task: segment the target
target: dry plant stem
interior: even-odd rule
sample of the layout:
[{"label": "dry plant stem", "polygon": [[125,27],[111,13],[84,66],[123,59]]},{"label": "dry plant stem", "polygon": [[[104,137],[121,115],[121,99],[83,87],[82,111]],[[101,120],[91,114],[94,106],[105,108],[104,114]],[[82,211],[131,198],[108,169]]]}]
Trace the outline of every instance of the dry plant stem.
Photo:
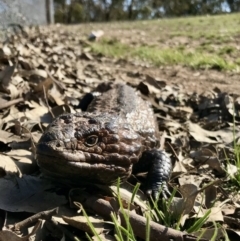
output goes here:
[{"label": "dry plant stem", "polygon": [[51,114],[52,118],[55,118],[54,114],[53,114],[51,109],[48,103],[48,99],[46,93],[45,87],[43,85],[43,89],[45,101],[50,114]]},{"label": "dry plant stem", "polygon": [[29,135],[31,140],[31,145],[32,151],[35,155],[36,151],[36,145],[34,144],[34,140],[32,134],[30,130],[22,126],[21,127],[21,128],[28,132]]},{"label": "dry plant stem", "polygon": [[[207,239],[198,239],[197,237],[189,235],[186,233],[175,230],[159,224],[155,222],[151,221],[150,222],[150,240],[153,241],[157,241],[159,240],[164,241],[168,241],[172,240],[177,241],[194,241],[198,240],[199,241],[203,241]],[[135,235],[139,237],[144,238],[145,237],[146,223],[146,218],[135,213],[133,213],[128,210],[124,209],[124,211],[120,211],[119,215],[123,224],[123,226],[127,226],[124,223],[124,212],[129,217],[129,221]]]},{"label": "dry plant stem", "polygon": [[22,221],[15,224],[12,229],[15,230],[21,230],[24,226],[24,228],[32,226],[40,219],[48,220],[52,218],[53,215],[57,214],[58,210],[58,208],[56,208],[54,209],[40,212]]},{"label": "dry plant stem", "polygon": [[47,68],[46,71],[48,75],[53,81],[60,89],[64,89],[65,88],[63,84],[54,78],[51,74]]},{"label": "dry plant stem", "polygon": [[215,185],[222,183],[222,180],[218,179],[218,180],[213,181],[210,183],[206,185],[197,191],[198,193],[202,192],[209,187]]},{"label": "dry plant stem", "polygon": [[0,104],[0,109],[3,109],[8,108],[13,105],[17,104],[24,101],[24,98],[19,98],[17,99],[13,99],[15,100],[8,101],[4,103]]},{"label": "dry plant stem", "polygon": [[175,157],[178,161],[179,163],[180,161],[177,154],[172,146],[169,142],[166,142],[167,144],[170,148]]},{"label": "dry plant stem", "polygon": [[[150,241],[155,241],[159,240],[164,241],[170,241],[170,239],[174,240],[175,241],[184,241],[197,240],[197,238],[182,232],[172,229],[151,221],[150,224]],[[121,223],[122,223],[124,227],[125,220],[124,217],[124,212],[126,213],[129,218],[129,221],[135,235],[143,239],[145,239],[146,224],[147,223],[146,218],[132,212],[126,209],[122,210],[120,210],[119,215],[121,219]],[[86,208],[90,209],[95,212],[99,215],[104,217],[109,218],[110,214],[115,211],[114,210],[110,204],[109,202],[95,196],[91,196],[86,199],[84,203],[82,203]],[[206,239],[204,239],[199,239],[199,241],[202,241]]]}]

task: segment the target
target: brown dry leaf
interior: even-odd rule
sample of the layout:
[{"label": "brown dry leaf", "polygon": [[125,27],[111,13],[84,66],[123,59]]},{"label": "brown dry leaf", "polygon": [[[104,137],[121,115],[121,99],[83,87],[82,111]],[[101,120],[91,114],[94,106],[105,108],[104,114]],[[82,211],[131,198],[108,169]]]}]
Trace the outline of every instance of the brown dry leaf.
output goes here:
[{"label": "brown dry leaf", "polygon": [[[187,125],[188,130],[190,134],[194,137],[194,139],[200,142],[211,143],[224,143],[228,144],[232,142],[233,140],[233,129],[231,128],[225,128],[221,130],[215,131],[211,131],[205,130],[202,128],[197,124],[190,122],[188,122]],[[236,133],[236,137],[238,137],[240,136],[240,132],[238,130]]]},{"label": "brown dry leaf", "polygon": [[[70,225],[88,233],[93,234],[94,234],[89,226],[87,218],[83,216],[74,216],[70,217],[62,216],[63,220]],[[97,234],[100,234],[104,232],[104,230],[109,229],[110,229],[110,226],[105,223],[104,219],[103,219],[99,217],[88,216],[88,218],[91,223],[94,227]]]},{"label": "brown dry leaf", "polygon": [[51,86],[53,82],[51,78],[48,77],[42,80],[36,81],[34,84],[32,81],[32,85],[31,85],[34,91],[36,92],[40,92],[44,90],[47,92],[48,90]]},{"label": "brown dry leaf", "polygon": [[63,219],[62,217],[64,216],[71,217],[79,215],[78,210],[76,209],[71,208],[68,204],[66,205],[60,205],[62,206],[58,207],[58,211],[56,215],[53,216],[53,219],[59,223],[62,224],[66,225],[67,224]]},{"label": "brown dry leaf", "polygon": [[15,141],[23,142],[21,141],[25,141],[29,138],[26,137],[26,138],[15,135],[12,133],[7,131],[1,130],[0,131],[0,142],[6,143],[10,143],[14,141],[17,142]]},{"label": "brown dry leaf", "polygon": [[213,186],[208,187],[205,191],[205,206],[208,208],[212,208],[217,198],[217,189],[216,187],[212,185]]},{"label": "brown dry leaf", "polygon": [[222,165],[218,157],[219,156],[218,153],[215,153],[211,150],[207,148],[202,148],[202,149],[198,151],[194,151],[190,153],[190,157],[194,159],[196,162],[204,164],[208,164],[212,169],[217,171],[220,174],[224,174],[225,172],[225,170]]},{"label": "brown dry leaf", "polygon": [[0,231],[0,241],[26,241],[30,240],[31,236],[35,235],[36,233],[39,229],[41,225],[42,221],[40,220],[39,220],[32,229],[30,233],[27,235],[22,236],[21,234],[21,237],[19,236],[15,233],[10,230],[6,230],[6,229],[2,231]]},{"label": "brown dry leaf", "polygon": [[198,193],[198,187],[193,184],[185,184],[180,187],[179,190],[183,197],[184,198],[180,198],[174,197],[173,199],[170,207],[175,217],[179,217],[183,216],[183,219],[181,221],[182,225],[185,221],[186,217],[185,215],[189,214],[192,210],[194,206],[195,200]]},{"label": "brown dry leaf", "polygon": [[40,121],[49,123],[50,121],[51,123],[51,118],[49,121],[49,116],[45,114],[49,113],[48,112],[48,108],[44,106],[41,106],[35,109],[33,109],[25,113],[25,116],[30,120],[32,120],[40,122]]},{"label": "brown dry leaf", "polygon": [[1,50],[2,54],[7,55],[5,56],[10,56],[12,52],[10,48],[6,45],[5,44]]},{"label": "brown dry leaf", "polygon": [[[222,212],[220,207],[214,207],[210,208],[211,212],[209,216],[209,217],[206,222],[216,222],[218,221],[223,222],[223,217]],[[194,207],[195,210],[197,214],[196,213],[195,217],[200,218],[204,216],[209,210],[209,209],[198,208]]]},{"label": "brown dry leaf", "polygon": [[204,238],[208,240],[212,240],[210,239],[214,236],[216,240],[220,240],[222,239],[224,240],[226,236],[226,231],[223,227],[219,227],[216,229],[217,228],[213,228],[205,229],[204,234],[202,231],[196,232],[191,233],[197,237],[202,236],[200,237]]},{"label": "brown dry leaf", "polygon": [[11,98],[12,99],[13,99],[17,98],[20,94],[20,93],[16,86],[10,83],[9,83],[8,87],[5,89],[7,89],[9,94]]},{"label": "brown dry leaf", "polygon": [[28,70],[32,70],[33,68],[32,64],[26,61],[25,59],[20,56],[19,55],[18,60],[20,62],[18,62],[21,66],[23,69]]},{"label": "brown dry leaf", "polygon": [[238,171],[238,167],[235,165],[230,164],[232,163],[228,163],[226,164],[227,168],[226,166],[226,171],[228,174],[229,175],[232,177],[236,177],[234,176],[236,175]]},{"label": "brown dry leaf", "polygon": [[147,75],[145,81],[140,83],[142,84],[137,87],[141,90],[141,92],[144,94],[148,95],[148,93],[159,95],[160,93],[161,88],[165,87],[166,85],[166,83],[164,84],[161,83],[161,85],[156,79],[149,75]]},{"label": "brown dry leaf", "polygon": [[21,176],[21,172],[15,162],[14,159],[6,155],[0,154],[0,169],[4,171],[5,174],[13,174],[17,176]]},{"label": "brown dry leaf", "polygon": [[1,192],[0,205],[0,209],[12,212],[28,212],[37,213],[41,211],[48,210],[67,203],[67,199],[63,195],[59,195],[53,192],[54,188],[56,189],[56,185],[46,180],[41,179],[33,176],[25,175],[21,178],[15,177],[11,176],[11,177],[0,178],[0,188]]},{"label": "brown dry leaf", "polygon": [[29,77],[33,76],[32,77],[31,81],[33,82],[35,81],[39,81],[39,79],[46,79],[48,76],[47,72],[45,70],[39,69],[28,70],[21,69],[17,71],[19,72],[17,73],[21,74],[19,75],[25,77]]},{"label": "brown dry leaf", "polygon": [[93,58],[91,54],[89,53],[82,53],[80,56],[81,59],[88,60],[93,60]]},{"label": "brown dry leaf", "polygon": [[32,152],[22,149],[18,149],[16,150],[12,150],[6,154],[13,159],[21,174],[31,174],[38,170],[35,158]]},{"label": "brown dry leaf", "polygon": [[19,119],[24,116],[25,116],[23,112],[19,112],[19,111],[16,107],[12,106],[7,112],[6,110],[5,117],[2,118],[2,121],[5,125],[5,130],[6,130],[11,127],[15,125],[15,120]]},{"label": "brown dry leaf", "polygon": [[[119,187],[119,192],[122,200],[126,203],[131,203],[132,195],[133,195],[133,191],[135,186],[134,186],[127,182],[123,182],[125,183],[122,183],[120,189]],[[147,211],[148,210],[147,201],[145,194],[140,190],[139,189],[134,197],[133,202],[133,203],[137,205],[142,208],[143,212]],[[117,187],[115,186],[110,186],[111,190],[117,195]]]},{"label": "brown dry leaf", "polygon": [[69,105],[63,105],[59,106],[54,106],[56,107],[52,108],[52,112],[54,116],[55,117],[56,117],[64,113],[75,113],[75,112],[72,108],[71,109]]},{"label": "brown dry leaf", "polygon": [[[101,240],[102,241],[116,241],[115,237],[108,234],[100,234],[99,236]],[[99,238],[95,236],[91,237],[93,241],[99,241]]]},{"label": "brown dry leaf", "polygon": [[0,241],[25,241],[29,240],[29,236],[21,237],[20,237],[13,232],[9,230],[2,230],[4,231],[0,231]]},{"label": "brown dry leaf", "polygon": [[38,132],[32,132],[31,135],[32,139],[34,143],[37,143],[42,135],[42,133]]},{"label": "brown dry leaf", "polygon": [[62,99],[62,95],[58,88],[57,87],[55,83],[54,85],[53,83],[52,88],[49,89],[48,92],[49,99],[53,101],[51,102],[55,102],[58,106],[63,105],[64,105],[64,101]]},{"label": "brown dry leaf", "polygon": [[234,101],[232,97],[228,95],[225,95],[224,98],[224,102],[225,106],[229,113],[233,116],[238,116],[235,110]]},{"label": "brown dry leaf", "polygon": [[220,142],[219,138],[217,138],[216,133],[213,133],[203,129],[197,124],[189,122],[188,121],[187,125],[189,132],[194,138],[196,140],[200,142],[211,143],[216,143]]},{"label": "brown dry leaf", "polygon": [[[161,99],[164,103],[165,100],[167,103],[173,99],[175,98],[173,97],[177,97],[179,96],[179,92],[181,89],[181,87],[179,86],[171,86],[167,85],[162,89],[161,94]],[[172,108],[174,107],[172,106],[171,106]]]},{"label": "brown dry leaf", "polygon": [[148,74],[147,73],[145,80],[147,83],[151,85],[160,90],[160,89],[164,88],[167,84],[166,85],[166,81],[162,80]]},{"label": "brown dry leaf", "polygon": [[10,92],[8,88],[9,84],[10,84],[11,78],[14,72],[15,68],[14,64],[13,66],[6,66],[0,73],[0,90],[4,91],[9,94]]},{"label": "brown dry leaf", "polygon": [[184,163],[184,159],[182,155],[182,151],[181,150],[177,156],[177,161],[176,161],[172,171],[173,171],[174,175],[175,176],[179,176],[181,174],[186,173],[188,172],[183,163]]},{"label": "brown dry leaf", "polygon": [[200,186],[205,178],[205,176],[203,175],[201,176],[197,175],[199,176],[194,175],[186,174],[178,178],[178,183],[179,181],[180,186],[186,185],[190,183],[194,183],[194,186],[195,184],[198,188]]},{"label": "brown dry leaf", "polygon": [[[18,123],[20,127],[22,127],[24,128],[21,128],[20,132],[21,130],[21,132],[18,133],[16,133],[20,135],[20,133],[22,134],[23,133],[30,133],[34,127],[38,126],[40,123],[38,121],[32,120],[24,120],[21,124],[20,121],[22,121],[23,118],[21,118],[20,119],[19,123]],[[16,125],[18,121],[16,121],[15,123],[15,127],[16,129]],[[27,119],[25,116],[24,118]]]}]

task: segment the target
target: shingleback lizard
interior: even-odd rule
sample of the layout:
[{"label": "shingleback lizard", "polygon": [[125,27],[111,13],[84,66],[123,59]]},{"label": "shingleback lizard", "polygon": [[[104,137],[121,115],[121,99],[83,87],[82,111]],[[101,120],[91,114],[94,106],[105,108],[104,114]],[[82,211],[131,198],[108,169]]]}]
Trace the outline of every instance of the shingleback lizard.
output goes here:
[{"label": "shingleback lizard", "polygon": [[146,183],[146,191],[148,195],[152,194],[155,198],[162,186],[164,192],[168,192],[167,184],[172,168],[171,161],[167,154],[163,151],[158,149],[159,145],[159,132],[157,123],[152,109],[147,101],[143,100],[133,88],[123,83],[113,83],[111,88],[99,96],[95,97],[91,102],[86,105],[87,111],[73,114],[63,114],[58,117],[49,125],[37,144],[37,161],[42,171],[48,175],[58,178],[65,178],[74,181],[84,181],[105,184],[109,185],[115,183],[119,176],[122,181],[127,179],[132,173],[144,172],[148,172]]}]

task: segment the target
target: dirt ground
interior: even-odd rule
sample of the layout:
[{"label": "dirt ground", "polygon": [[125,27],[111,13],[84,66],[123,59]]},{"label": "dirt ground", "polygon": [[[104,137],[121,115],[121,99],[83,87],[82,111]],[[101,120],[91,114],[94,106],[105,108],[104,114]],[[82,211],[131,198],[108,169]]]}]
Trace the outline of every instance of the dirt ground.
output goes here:
[{"label": "dirt ground", "polygon": [[[149,75],[157,80],[165,81],[168,85],[175,84],[179,84],[188,90],[189,94],[193,92],[200,94],[203,92],[212,90],[218,88],[222,92],[227,92],[230,94],[239,94],[240,90],[239,73],[227,72],[223,72],[215,70],[195,70],[187,67],[179,66],[163,66],[159,67],[151,66],[136,66],[130,63],[125,63],[123,62],[116,72],[121,72],[122,75],[125,75],[124,80],[132,82],[136,82],[139,75]],[[103,67],[105,64],[109,67],[110,63],[102,63]],[[114,69],[114,66],[110,67]]]}]

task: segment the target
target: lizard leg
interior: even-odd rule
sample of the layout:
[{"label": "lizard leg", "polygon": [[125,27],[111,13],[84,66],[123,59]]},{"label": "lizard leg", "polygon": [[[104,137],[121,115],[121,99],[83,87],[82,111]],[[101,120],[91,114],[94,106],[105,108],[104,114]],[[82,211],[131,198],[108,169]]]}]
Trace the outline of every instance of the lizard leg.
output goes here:
[{"label": "lizard leg", "polygon": [[160,192],[161,192],[164,198],[168,198],[166,197],[170,195],[169,189],[168,191],[167,183],[169,179],[171,174],[172,166],[171,160],[167,153],[164,151],[156,149],[152,149],[154,150],[150,150],[143,152],[142,156],[139,161],[139,162],[135,164],[133,169],[133,173],[148,171],[148,173],[146,183],[146,193],[149,197],[151,194],[155,200]]}]

